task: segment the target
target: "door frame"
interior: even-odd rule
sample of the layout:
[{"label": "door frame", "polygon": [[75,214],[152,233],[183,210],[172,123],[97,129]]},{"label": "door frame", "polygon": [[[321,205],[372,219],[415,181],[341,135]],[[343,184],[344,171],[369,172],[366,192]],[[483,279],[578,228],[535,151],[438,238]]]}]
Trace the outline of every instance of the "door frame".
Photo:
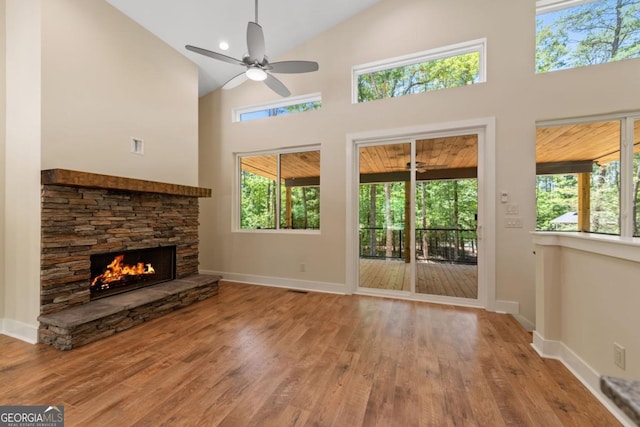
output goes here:
[{"label": "door frame", "polygon": [[[495,247],[496,235],[495,214],[496,210],[495,167],[495,117],[487,117],[461,121],[425,124],[409,127],[377,130],[347,134],[346,139],[346,177],[346,226],[345,233],[346,255],[346,275],[345,279],[347,293],[386,296],[398,298],[448,304],[483,307],[494,312],[496,305],[495,286]],[[359,250],[358,246],[359,210],[358,198],[359,190],[358,147],[362,144],[382,142],[393,142],[444,136],[452,136],[471,133],[478,133],[478,254],[478,300],[473,300],[444,296],[374,290],[359,288]],[[412,288],[415,274],[412,267]],[[412,162],[415,158],[415,154],[412,150]],[[412,200],[412,213],[415,208]]]}]

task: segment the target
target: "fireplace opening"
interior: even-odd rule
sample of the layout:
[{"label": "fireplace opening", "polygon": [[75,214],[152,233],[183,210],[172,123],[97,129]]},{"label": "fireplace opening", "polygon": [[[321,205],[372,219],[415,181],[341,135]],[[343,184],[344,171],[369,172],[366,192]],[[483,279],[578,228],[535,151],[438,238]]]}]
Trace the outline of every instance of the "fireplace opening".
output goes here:
[{"label": "fireplace opening", "polygon": [[175,279],[176,246],[169,246],[91,255],[90,260],[91,267],[90,290],[90,298],[93,300]]}]

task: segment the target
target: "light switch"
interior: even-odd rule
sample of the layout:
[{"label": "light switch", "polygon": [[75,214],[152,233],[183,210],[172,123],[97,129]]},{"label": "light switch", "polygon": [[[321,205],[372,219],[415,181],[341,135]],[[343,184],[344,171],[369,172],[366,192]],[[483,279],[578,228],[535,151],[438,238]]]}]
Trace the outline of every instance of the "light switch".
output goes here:
[{"label": "light switch", "polygon": [[507,204],[507,214],[510,215],[515,215],[519,214],[519,208],[518,204]]}]

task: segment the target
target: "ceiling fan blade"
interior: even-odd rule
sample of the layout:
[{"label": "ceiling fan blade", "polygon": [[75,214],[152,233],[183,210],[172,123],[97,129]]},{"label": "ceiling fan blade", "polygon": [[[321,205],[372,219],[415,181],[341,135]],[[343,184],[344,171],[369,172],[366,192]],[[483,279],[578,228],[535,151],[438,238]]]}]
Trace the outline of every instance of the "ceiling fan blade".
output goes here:
[{"label": "ceiling fan blade", "polygon": [[247,29],[247,44],[249,59],[250,63],[255,63],[262,64],[264,60],[265,54],[265,44],[263,31],[261,26],[254,22],[249,22]]},{"label": "ceiling fan blade", "polygon": [[287,97],[291,94],[287,87],[279,80],[272,75],[268,74],[267,79],[264,81],[267,86],[279,95],[283,97]]},{"label": "ceiling fan blade", "polygon": [[317,71],[319,68],[318,62],[306,61],[283,61],[269,64],[272,72],[277,73],[304,73]]},{"label": "ceiling fan blade", "polygon": [[219,60],[229,63],[237,65],[245,65],[242,61],[222,54],[204,49],[189,45],[186,45],[185,48],[190,51],[197,53]]},{"label": "ceiling fan blade", "polygon": [[245,72],[242,72],[229,80],[221,87],[226,90],[235,88],[236,87],[245,82],[248,78]]}]

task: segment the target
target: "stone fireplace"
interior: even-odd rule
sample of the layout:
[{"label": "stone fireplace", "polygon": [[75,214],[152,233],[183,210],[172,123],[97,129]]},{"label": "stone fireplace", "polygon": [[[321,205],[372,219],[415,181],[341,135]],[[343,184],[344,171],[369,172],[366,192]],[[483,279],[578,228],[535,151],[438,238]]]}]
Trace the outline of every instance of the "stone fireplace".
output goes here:
[{"label": "stone fireplace", "polygon": [[210,197],[212,191],[208,189],[56,169],[42,172],[41,280],[39,341],[63,349],[70,349],[109,335],[216,293],[219,277],[198,275],[198,197]]}]

